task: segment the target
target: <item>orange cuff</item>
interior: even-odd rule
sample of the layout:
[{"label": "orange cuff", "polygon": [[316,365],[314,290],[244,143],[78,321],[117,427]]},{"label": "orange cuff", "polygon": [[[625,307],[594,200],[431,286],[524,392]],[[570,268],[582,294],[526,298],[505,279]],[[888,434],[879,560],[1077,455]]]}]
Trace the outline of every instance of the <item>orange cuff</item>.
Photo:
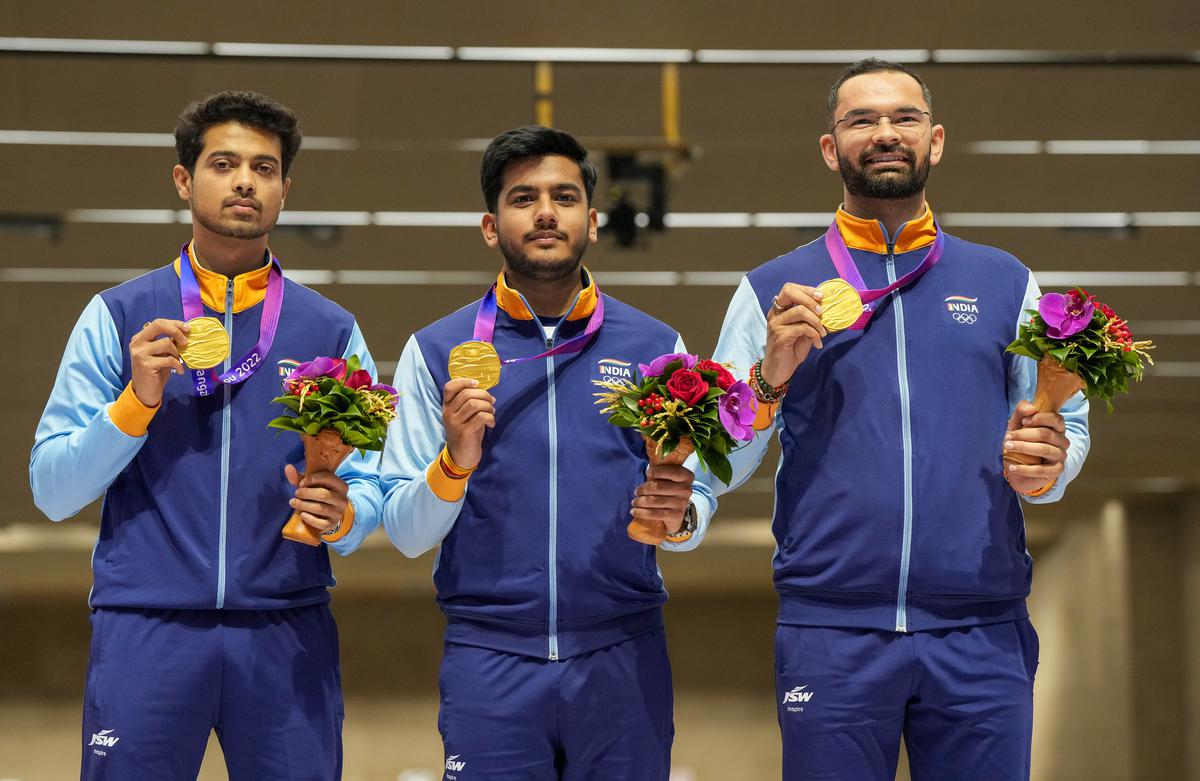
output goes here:
[{"label": "orange cuff", "polygon": [[775,414],[779,406],[779,402],[772,403],[768,403],[758,400],[758,408],[755,419],[753,423],[753,427],[756,432],[766,430],[772,427]]},{"label": "orange cuff", "polygon": [[353,526],[355,514],[353,504],[348,501],[347,506],[336,532],[323,533],[320,538],[327,543],[331,543],[340,540],[346,536]]},{"label": "orange cuff", "polygon": [[1046,493],[1054,487],[1057,482],[1057,477],[1042,487],[1033,491],[1021,493],[1023,496],[1032,497],[1037,497]]},{"label": "orange cuff", "polygon": [[129,383],[115,402],[108,407],[108,415],[116,427],[128,436],[137,437],[145,436],[149,423],[161,407],[161,403],[154,407],[147,407],[137,398]]},{"label": "orange cuff", "polygon": [[427,468],[426,477],[431,490],[439,498],[448,502],[457,502],[465,495],[467,480],[473,470],[465,470],[455,465],[444,447],[437,459]]}]

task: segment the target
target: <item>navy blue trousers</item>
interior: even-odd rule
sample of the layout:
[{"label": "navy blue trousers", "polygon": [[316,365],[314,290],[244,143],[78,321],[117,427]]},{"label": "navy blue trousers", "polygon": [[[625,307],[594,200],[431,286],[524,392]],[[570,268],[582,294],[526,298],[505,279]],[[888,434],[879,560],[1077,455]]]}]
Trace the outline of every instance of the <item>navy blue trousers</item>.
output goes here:
[{"label": "navy blue trousers", "polygon": [[84,705],[82,779],[110,779],[114,781],[195,781],[211,730],[217,730],[231,781],[328,781],[341,778],[343,707],[336,626],[327,605],[264,611],[97,609],[92,614],[92,639]]},{"label": "navy blue trousers", "polygon": [[912,781],[1020,781],[1029,779],[1034,677],[1038,659],[1038,639],[1028,619],[1022,621],[909,634],[868,630],[778,625],[776,637],[776,679],[778,716],[783,742],[783,778],[787,781],[894,781],[902,734],[907,748]]},{"label": "navy blue trousers", "polygon": [[608,647],[557,662],[447,642],[440,672],[441,706],[438,724],[445,747],[445,781],[614,781],[668,781],[673,737],[673,691],[664,633],[662,628]]}]

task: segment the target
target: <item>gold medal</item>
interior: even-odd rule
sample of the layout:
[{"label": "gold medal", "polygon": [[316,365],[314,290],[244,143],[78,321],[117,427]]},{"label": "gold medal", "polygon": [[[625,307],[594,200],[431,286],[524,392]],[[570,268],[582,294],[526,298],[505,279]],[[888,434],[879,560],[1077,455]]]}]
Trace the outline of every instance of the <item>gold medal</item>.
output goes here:
[{"label": "gold medal", "polygon": [[500,377],[501,364],[498,354],[491,343],[475,340],[462,343],[451,350],[448,363],[450,379],[468,378],[476,380],[480,389],[486,390],[497,385]]},{"label": "gold medal", "polygon": [[843,330],[855,323],[863,313],[863,304],[858,292],[844,280],[839,278],[824,281],[816,288],[823,295],[820,304],[822,311],[820,319],[827,331],[831,333]]},{"label": "gold medal", "polygon": [[207,369],[215,367],[224,361],[229,354],[230,348],[229,336],[218,319],[214,317],[199,317],[188,321],[188,343],[185,349],[180,353],[180,357],[187,366],[193,369]]}]

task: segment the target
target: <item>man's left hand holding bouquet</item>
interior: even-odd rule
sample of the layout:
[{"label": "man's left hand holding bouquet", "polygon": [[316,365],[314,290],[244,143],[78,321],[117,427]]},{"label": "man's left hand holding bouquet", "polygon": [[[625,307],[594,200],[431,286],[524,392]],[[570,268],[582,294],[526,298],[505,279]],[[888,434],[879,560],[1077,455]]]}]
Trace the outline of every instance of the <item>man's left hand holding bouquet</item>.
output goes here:
[{"label": "man's left hand holding bouquet", "polygon": [[646,479],[636,490],[631,506],[631,516],[633,520],[648,526],[658,523],[662,524],[668,538],[679,535],[683,529],[693,490],[694,472],[681,465],[660,464],[650,466],[646,473]]},{"label": "man's left hand holding bouquet", "polygon": [[1040,459],[1040,463],[1027,464],[1005,463],[1007,480],[1015,492],[1027,495],[1037,494],[1055,483],[1064,470],[1069,445],[1063,416],[1057,412],[1040,412],[1029,400],[1020,400],[1008,423],[1003,447],[1005,453],[1018,453]]},{"label": "man's left hand holding bouquet", "polygon": [[288,464],[285,468],[285,475],[292,486],[296,487],[294,498],[289,503],[294,512],[298,512],[304,523],[323,534],[339,526],[345,516],[349,504],[348,495],[349,486],[332,471],[326,470],[308,472],[302,475],[294,465]]}]

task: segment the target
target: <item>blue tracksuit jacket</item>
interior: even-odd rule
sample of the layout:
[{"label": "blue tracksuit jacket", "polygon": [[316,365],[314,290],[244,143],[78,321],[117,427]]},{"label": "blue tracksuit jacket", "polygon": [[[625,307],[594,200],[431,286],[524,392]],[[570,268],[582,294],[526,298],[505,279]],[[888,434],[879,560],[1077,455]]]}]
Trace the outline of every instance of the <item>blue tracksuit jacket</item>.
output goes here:
[{"label": "blue tracksuit jacket", "polygon": [[[1004,481],[1000,453],[1008,418],[1019,400],[1033,398],[1036,376],[1035,362],[1004,352],[1040,294],[1031,272],[1008,253],[947,236],[943,259],[916,282],[882,300],[866,330],[831,333],[795,372],[788,395],[753,442],[733,455],[735,487],[746,479],[762,459],[772,432],[777,432],[783,451],[775,480],[774,532],[778,546],[773,565],[782,623],[914,631],[1025,618],[1032,571],[1019,496]],[[813,286],[838,275],[820,238],[758,267],[746,276],[732,299],[714,358],[746,371],[763,354],[771,299],[787,281]],[[890,238],[879,222],[857,219],[839,209],[838,226],[868,287],[880,289],[920,264],[935,236],[932,213],[905,224]],[[1028,501],[1055,502],[1080,470],[1089,446],[1086,401],[1078,394],[1063,409],[1070,444],[1064,473],[1050,491]],[[709,477],[718,493],[730,489]]]},{"label": "blue tracksuit jacket", "polygon": [[[319,355],[358,356],[373,375],[376,369],[353,317],[341,307],[300,285],[286,279],[279,328],[266,362],[246,382],[221,388],[207,398],[196,397],[189,377],[172,377],[159,408],[146,409],[131,391],[128,343],[146,322],[158,318],[182,319],[177,261],[96,295],[81,315],[68,342],[51,395],[39,423],[30,460],[30,480],[36,505],[55,522],[71,516],[95,499],[104,496],[100,534],[93,556],[94,585],[89,602],[94,607],[272,610],[328,602],[333,579],[325,545],[313,548],[281,539],[280,530],[292,512],[288,504],[294,490],[283,475],[283,465],[304,461],[300,436],[265,427],[283,409],[270,400],[281,392],[281,378],[297,364]],[[257,342],[269,265],[229,280],[194,263],[207,315],[221,318],[232,339],[232,360],[241,357]],[[375,453],[364,458],[353,453],[338,473],[351,484],[352,525],[347,535],[330,546],[348,553],[377,524],[378,492],[375,483]]]},{"label": "blue tracksuit jacket", "polygon": [[[446,640],[534,657],[561,659],[611,645],[662,626],[660,607],[667,597],[656,563],[656,550],[627,538],[630,503],[647,467],[644,446],[638,433],[611,425],[595,404],[593,381],[606,377],[632,377],[638,362],[685,349],[675,330],[606,295],[604,325],[582,352],[503,367],[500,384],[490,391],[496,397],[497,423],[485,433],[483,461],[468,480],[449,480],[436,463],[445,440],[441,411],[449,350],[472,337],[478,301],[418,331],[405,345],[394,382],[402,397],[381,465],[381,482],[386,495],[381,519],[393,544],[411,557],[440,545],[434,576],[438,603],[449,619]],[[520,294],[506,286],[500,274],[494,344],[502,358],[531,356],[581,332],[595,306],[598,287],[590,281],[549,337]],[[707,487],[698,486],[693,496],[700,528],[685,542],[662,547],[684,551],[700,544],[713,503]]]}]

